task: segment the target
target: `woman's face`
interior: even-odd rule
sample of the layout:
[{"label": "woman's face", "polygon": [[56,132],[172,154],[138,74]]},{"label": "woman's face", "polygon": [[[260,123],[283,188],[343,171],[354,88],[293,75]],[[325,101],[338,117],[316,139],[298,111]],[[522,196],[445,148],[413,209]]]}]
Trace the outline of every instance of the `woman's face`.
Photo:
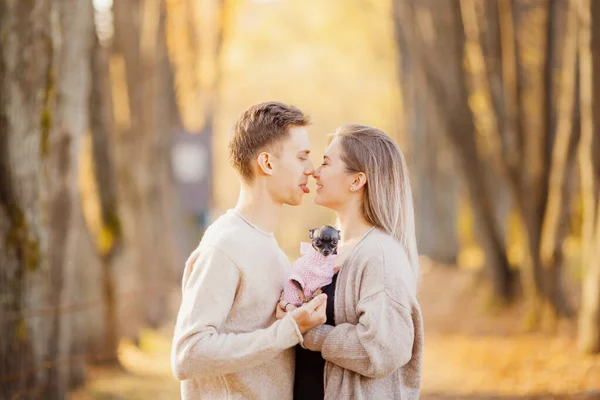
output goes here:
[{"label": "woman's face", "polygon": [[314,199],[315,204],[335,210],[338,210],[348,203],[353,193],[350,189],[356,174],[350,173],[346,171],[346,166],[341,157],[341,144],[339,138],[335,138],[330,144],[326,150],[323,159],[323,163],[313,174],[316,180],[317,186],[316,195]]}]

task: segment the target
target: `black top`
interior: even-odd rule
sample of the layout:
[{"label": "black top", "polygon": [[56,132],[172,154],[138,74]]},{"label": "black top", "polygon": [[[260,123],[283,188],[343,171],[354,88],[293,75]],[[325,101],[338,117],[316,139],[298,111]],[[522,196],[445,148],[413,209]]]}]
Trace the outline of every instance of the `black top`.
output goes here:
[{"label": "black top", "polygon": [[[297,345],[296,350],[294,393],[294,400],[316,400],[324,398],[324,373],[325,361],[322,357],[320,352],[314,352]],[[334,298],[337,279],[337,274],[335,274],[330,284],[323,288],[323,292],[327,294],[326,317],[327,317],[326,324],[335,326],[334,317]]]}]

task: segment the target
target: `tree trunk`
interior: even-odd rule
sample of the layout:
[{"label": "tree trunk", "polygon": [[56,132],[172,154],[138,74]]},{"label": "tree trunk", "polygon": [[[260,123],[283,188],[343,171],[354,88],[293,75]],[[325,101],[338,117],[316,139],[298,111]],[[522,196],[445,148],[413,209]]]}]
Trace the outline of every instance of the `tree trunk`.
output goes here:
[{"label": "tree trunk", "polygon": [[[510,4],[501,2],[496,10],[476,0],[461,0],[461,10],[466,38],[466,66],[469,77],[470,97],[469,103],[477,125],[478,151],[493,161],[494,168],[512,194],[525,230],[525,247],[527,256],[523,272],[526,294],[531,303],[531,322],[536,325],[543,305],[547,303],[554,312],[567,316],[571,314],[560,286],[561,240],[564,236],[558,234],[560,226],[555,219],[545,226],[552,257],[543,270],[540,255],[541,230],[548,197],[550,154],[553,148],[556,125],[552,117],[558,107],[555,102],[561,92],[563,100],[571,100],[571,105],[561,103],[563,117],[561,143],[566,147],[557,149],[557,156],[565,160],[555,174],[564,175],[568,169],[567,160],[572,160],[571,136],[574,60],[573,54],[566,66],[567,81],[565,88],[559,85],[563,57],[566,4],[563,0],[549,4],[538,1],[519,2],[513,12]],[[499,69],[494,66],[503,55],[519,66],[516,71],[510,63],[503,64],[503,73],[508,81],[505,87],[506,94],[519,100],[525,105],[518,112],[498,98]],[[559,201],[555,206],[554,215],[563,217],[566,212],[565,202]],[[516,15],[516,48],[512,47],[513,35],[512,15]],[[561,197],[565,189],[560,179],[554,190]],[[512,150],[518,141],[522,156],[516,159]],[[516,137],[516,129],[523,133]],[[515,83],[520,90],[513,91]],[[499,11],[499,18],[492,17]],[[498,36],[501,44],[496,46]]]},{"label": "tree trunk", "polygon": [[[600,353],[600,249],[600,224],[597,219],[595,228],[596,234],[595,248],[590,257],[585,259],[586,264],[585,278],[583,282],[580,315],[579,314],[578,345],[579,349],[586,353]],[[596,213],[600,212],[600,204],[598,204]]]},{"label": "tree trunk", "polygon": [[[542,1],[523,1],[512,5],[507,1],[500,1],[495,8],[476,0],[461,0],[461,8],[467,41],[468,70],[471,76],[471,104],[482,138],[481,149],[493,159],[496,171],[507,183],[525,230],[525,247],[527,255],[522,273],[526,294],[531,303],[531,323],[537,325],[542,309],[546,304],[555,315],[570,316],[571,311],[565,298],[561,283],[562,243],[566,230],[559,222],[567,210],[565,176],[573,159],[572,131],[574,86],[573,17],[567,27],[568,2],[562,0],[549,3]],[[498,100],[499,91],[497,82],[499,74],[495,64],[501,64],[505,101]],[[554,151],[554,182],[550,186],[551,155]],[[549,197],[548,190],[553,190],[552,211],[546,213]],[[540,254],[542,241],[546,242],[546,257],[543,262]],[[552,116],[561,112],[560,128]],[[513,105],[520,101],[523,106],[517,110]],[[543,222],[546,214],[551,218],[547,223]],[[566,37],[566,28],[572,35]]]},{"label": "tree trunk", "polygon": [[132,307],[129,314],[138,314],[143,319],[136,324],[148,323],[152,326],[157,326],[165,320],[167,313],[167,295],[174,276],[173,271],[178,259],[173,241],[172,195],[173,189],[168,186],[171,180],[169,156],[175,117],[173,92],[167,88],[173,81],[167,53],[165,31],[165,5],[163,1],[138,0],[128,3],[118,2],[114,3],[115,25],[115,52],[123,57],[129,110],[129,127],[120,127],[117,162],[121,202],[124,240],[132,244],[133,285],[147,295],[145,301]]},{"label": "tree trunk", "polygon": [[502,134],[507,125],[502,118],[504,114],[502,98],[501,59],[498,14],[495,8],[490,10],[491,3],[478,0],[461,0],[460,5],[461,18],[465,36],[464,51],[465,79],[468,90],[469,105],[476,128],[474,132],[477,151],[485,164],[489,164],[486,171],[489,181],[497,181],[492,187],[488,187],[495,212],[496,225],[502,238],[506,237],[506,227],[512,199],[510,192],[515,190],[514,180],[510,178],[515,174],[507,160]]},{"label": "tree trunk", "polygon": [[522,173],[519,182],[521,193],[517,200],[517,205],[522,221],[526,239],[524,244],[526,257],[523,267],[523,284],[529,305],[528,325],[533,328],[538,328],[544,304],[544,277],[540,259],[540,243],[543,212],[547,198],[547,189],[545,177],[547,163],[546,159],[549,127],[547,118],[549,107],[550,90],[548,79],[550,54],[549,23],[549,2],[533,0],[516,3],[514,7],[515,23],[515,34],[518,39],[516,48],[519,116],[518,122],[522,136],[523,156],[521,160]]},{"label": "tree trunk", "polygon": [[[150,218],[152,217],[148,211],[148,190],[150,170],[148,149],[151,135],[144,127],[143,97],[150,94],[142,92],[142,87],[152,87],[152,81],[147,74],[147,69],[143,68],[141,58],[141,37],[142,24],[149,23],[143,21],[143,12],[144,0],[137,0],[126,3],[122,2],[114,2],[114,17],[115,29],[114,42],[116,54],[122,57],[125,75],[124,83],[126,90],[128,127],[122,127],[117,137],[117,176],[119,180],[118,188],[123,214],[123,228],[124,240],[131,245],[128,266],[132,270],[122,271],[124,292],[137,291],[150,297],[156,269],[155,258],[151,254],[158,249],[152,249]],[[131,325],[131,333],[135,337],[146,322],[148,309],[154,306],[141,301],[141,296],[131,296],[123,323]],[[144,48],[152,48],[147,41]]]},{"label": "tree trunk", "polygon": [[153,175],[157,177],[153,182],[154,203],[151,210],[155,221],[153,248],[159,249],[155,284],[158,290],[156,313],[150,317],[150,321],[156,327],[168,318],[168,302],[171,289],[179,287],[179,277],[176,272],[183,263],[178,254],[175,240],[176,234],[175,219],[181,217],[175,211],[176,193],[171,166],[171,153],[174,130],[181,125],[174,90],[174,74],[168,54],[166,35],[166,9],[165,2],[161,0],[158,7],[158,28],[156,33],[154,67],[153,76],[155,88],[155,93],[149,108],[155,110],[152,114],[155,128],[152,150],[153,167],[154,171]]},{"label": "tree trunk", "polygon": [[407,152],[414,183],[417,240],[419,244],[419,253],[444,263],[455,263],[458,251],[457,232],[457,218],[459,181],[454,173],[451,156],[448,152],[444,132],[445,126],[434,112],[434,108],[428,105],[428,92],[419,86],[417,76],[419,67],[414,58],[405,53],[401,58],[400,73],[403,84],[403,118],[410,140],[407,141]]},{"label": "tree trunk", "polygon": [[600,177],[600,98],[592,95],[600,90],[600,79],[594,79],[596,72],[600,72],[600,6],[596,1],[580,0],[579,5],[580,31],[579,44],[580,69],[581,137],[579,149],[582,194],[583,202],[583,256],[585,271],[583,282],[579,322],[578,345],[582,351],[590,353],[600,353],[600,191],[599,187]]},{"label": "tree trunk", "polygon": [[68,309],[73,287],[73,272],[72,209],[76,196],[77,155],[79,139],[87,127],[87,97],[89,93],[89,67],[87,63],[90,47],[92,19],[91,3],[65,0],[51,3],[26,1],[2,3],[0,13],[1,25],[7,29],[0,40],[1,59],[0,78],[3,99],[0,103],[1,198],[0,243],[2,261],[3,331],[1,349],[0,385],[3,398],[17,397],[59,399],[67,394],[71,364],[70,334],[71,318]]},{"label": "tree trunk", "polygon": [[112,98],[110,88],[110,76],[107,49],[100,44],[96,35],[91,61],[92,75],[92,93],[90,99],[90,129],[92,141],[93,169],[100,205],[100,225],[96,234],[96,247],[101,259],[101,296],[104,300],[103,307],[104,336],[98,352],[103,355],[101,363],[118,363],[117,353],[119,336],[117,286],[115,272],[116,260],[121,254],[123,243],[117,196],[117,181],[114,163],[112,139],[115,127],[114,123]]},{"label": "tree trunk", "polygon": [[570,193],[571,189],[567,179],[571,174],[579,133],[574,131],[575,99],[576,94],[577,34],[577,12],[575,2],[555,1],[551,6],[551,23],[549,29],[549,36],[552,48],[549,69],[548,90],[550,94],[549,121],[549,164],[546,168],[548,181],[547,194],[540,233],[540,261],[545,280],[544,289],[554,319],[560,316],[572,317],[573,312],[565,296],[562,280],[563,276],[562,269],[563,259],[562,244],[568,233],[567,225]]},{"label": "tree trunk", "polygon": [[55,3],[59,17],[57,35],[54,42],[61,47],[55,47],[55,68],[57,72],[56,91],[56,122],[52,128],[48,143],[49,213],[50,240],[49,247],[52,255],[56,248],[65,247],[65,256],[51,257],[51,268],[57,300],[65,311],[54,315],[58,335],[57,351],[62,355],[57,360],[57,367],[51,370],[51,379],[57,384],[57,392],[65,394],[71,382],[71,368],[82,369],[84,359],[79,354],[83,349],[71,348],[73,340],[80,333],[72,331],[74,321],[81,316],[70,306],[81,299],[79,290],[80,286],[77,278],[88,271],[92,271],[95,254],[91,247],[82,255],[83,248],[79,244],[79,233],[82,225],[81,206],[77,180],[79,169],[79,157],[82,139],[89,126],[88,113],[88,104],[91,85],[91,73],[89,59],[92,47],[93,29],[93,9],[90,3],[77,0],[62,0]]},{"label": "tree trunk", "polygon": [[458,198],[460,183],[458,177],[454,174],[453,161],[441,132],[442,127],[436,121],[430,110],[422,102],[418,102],[420,110],[416,113],[429,113],[411,130],[412,140],[408,156],[412,161],[411,170],[414,177],[415,187],[416,230],[419,247],[419,254],[427,256],[436,261],[447,264],[455,264],[458,256],[457,225]]},{"label": "tree trunk", "polygon": [[[47,270],[43,267],[47,265],[46,253],[47,239],[41,210],[43,189],[39,183],[43,181],[42,162],[42,149],[50,128],[51,109],[48,104],[52,97],[52,59],[53,55],[49,3],[43,3],[35,7],[38,2],[25,0],[18,2],[0,2],[0,24],[3,28],[3,33],[0,37],[0,263],[0,290],[2,294],[0,321],[2,329],[0,344],[0,398],[11,398],[30,389],[49,384],[49,374],[42,368],[44,361],[57,355],[49,353],[48,343],[38,338],[48,338],[52,332],[49,323],[30,317],[30,309],[42,307],[52,289]],[[32,290],[39,294],[33,298],[29,295]],[[58,305],[50,303],[50,307]]]},{"label": "tree trunk", "polygon": [[[530,323],[537,326],[543,310],[548,309],[556,316],[568,316],[572,313],[562,289],[562,243],[567,229],[561,222],[567,216],[569,189],[567,177],[573,163],[577,135],[573,135],[576,54],[574,49],[576,24],[572,8],[574,2],[535,0],[486,2],[482,0],[459,0],[446,2],[398,0],[393,2],[398,44],[403,58],[407,57],[417,66],[414,81],[423,83],[424,92],[431,93],[419,108],[436,107],[441,117],[469,191],[492,281],[499,296],[512,285],[514,273],[509,269],[506,261],[506,246],[502,239],[502,221],[496,220],[495,211],[501,208],[495,191],[499,187],[510,194],[510,199],[516,208],[525,233],[523,244],[526,256],[521,269],[522,283],[531,306]],[[403,89],[410,97],[410,82],[403,76]],[[591,232],[591,223],[587,221],[583,231]],[[589,198],[583,202],[590,204],[594,201]]]},{"label": "tree trunk", "polygon": [[[463,64],[464,46],[464,35],[458,1],[440,3],[435,1],[415,2],[408,0],[398,0],[393,3],[397,42],[402,57],[409,57],[417,66],[418,71],[414,79],[421,83],[428,93],[429,107],[433,107],[440,117],[440,122],[448,127],[444,131],[456,157],[457,164],[464,177],[476,220],[480,240],[486,256],[486,269],[492,285],[492,293],[500,303],[513,298],[515,278],[513,271],[509,267],[502,236],[502,230],[496,221],[495,208],[490,189],[495,184],[488,179],[488,167],[477,151],[475,139],[475,127],[472,114],[469,108]],[[435,37],[433,26],[443,34]]]}]

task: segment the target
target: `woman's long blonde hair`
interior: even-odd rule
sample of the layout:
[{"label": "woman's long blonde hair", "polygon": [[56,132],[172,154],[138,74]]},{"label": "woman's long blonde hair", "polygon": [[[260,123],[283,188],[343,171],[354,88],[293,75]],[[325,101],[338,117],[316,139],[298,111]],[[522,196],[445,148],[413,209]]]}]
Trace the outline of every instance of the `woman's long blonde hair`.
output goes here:
[{"label": "woman's long blonde hair", "polygon": [[413,198],[407,167],[403,153],[395,141],[379,129],[359,124],[347,124],[339,127],[332,136],[340,139],[342,150],[342,159],[345,163],[347,171],[351,173],[363,172],[367,178],[367,182],[365,186],[363,202],[363,216],[370,223],[386,232],[401,243],[409,259],[416,281],[420,281],[420,273],[415,228]]}]

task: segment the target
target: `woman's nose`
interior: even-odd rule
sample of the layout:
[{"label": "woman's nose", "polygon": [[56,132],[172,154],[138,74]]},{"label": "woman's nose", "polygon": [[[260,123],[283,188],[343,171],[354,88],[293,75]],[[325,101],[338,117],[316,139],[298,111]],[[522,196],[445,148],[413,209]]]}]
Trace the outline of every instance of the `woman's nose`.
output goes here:
[{"label": "woman's nose", "polygon": [[320,176],[320,172],[321,168],[320,167],[315,170],[314,170],[313,174],[312,174],[314,178],[318,178]]}]

